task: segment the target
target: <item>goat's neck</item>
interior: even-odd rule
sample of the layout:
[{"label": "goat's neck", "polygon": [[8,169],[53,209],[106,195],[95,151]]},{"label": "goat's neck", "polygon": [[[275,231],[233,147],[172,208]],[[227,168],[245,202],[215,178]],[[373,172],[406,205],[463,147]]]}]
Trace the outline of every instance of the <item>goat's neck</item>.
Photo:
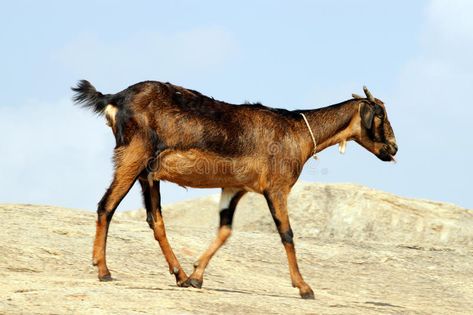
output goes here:
[{"label": "goat's neck", "polygon": [[[359,103],[355,100],[351,100],[338,104],[318,109],[303,111],[302,113],[306,116],[311,129],[314,135],[317,145],[316,152],[320,152],[326,148],[335,144],[353,139],[355,132],[354,123],[357,119],[354,119],[358,113]],[[305,137],[310,156],[313,152],[314,145],[311,137],[306,125],[302,122],[304,130],[307,136]]]}]

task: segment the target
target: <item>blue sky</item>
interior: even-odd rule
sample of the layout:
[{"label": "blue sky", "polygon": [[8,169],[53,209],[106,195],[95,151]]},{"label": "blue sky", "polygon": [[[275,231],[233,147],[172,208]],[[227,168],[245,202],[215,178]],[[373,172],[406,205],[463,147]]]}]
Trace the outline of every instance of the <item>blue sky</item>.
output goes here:
[{"label": "blue sky", "polygon": [[[292,109],[321,107],[345,100],[354,92],[360,94],[365,83],[376,96],[385,102],[400,148],[397,164],[383,163],[354,143],[348,143],[346,155],[340,156],[335,147],[322,152],[318,162],[309,161],[301,177],[304,181],[358,183],[404,196],[446,201],[473,208],[471,189],[472,165],[472,106],[469,95],[473,84],[473,1],[346,1],[137,1],[117,4],[113,1],[10,1],[2,4],[0,15],[1,51],[0,133],[2,142],[0,154],[0,202],[42,203],[87,209],[93,209],[108,185],[112,174],[111,159],[114,140],[103,120],[72,105],[70,87],[80,79],[88,79],[102,92],[113,93],[141,80],[169,81],[230,102],[259,101],[270,106]],[[191,189],[187,191],[172,184],[164,184],[162,190],[165,204],[217,191]],[[141,207],[140,191],[135,187],[121,205],[122,210]]]}]

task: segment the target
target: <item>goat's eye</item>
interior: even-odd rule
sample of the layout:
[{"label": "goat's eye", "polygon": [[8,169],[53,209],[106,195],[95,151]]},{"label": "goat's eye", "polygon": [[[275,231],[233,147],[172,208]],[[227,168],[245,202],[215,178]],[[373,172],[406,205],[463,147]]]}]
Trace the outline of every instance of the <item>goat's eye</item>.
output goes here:
[{"label": "goat's eye", "polygon": [[384,112],[382,108],[380,107],[376,107],[375,110],[375,115],[380,118],[383,119],[385,115],[384,116]]}]

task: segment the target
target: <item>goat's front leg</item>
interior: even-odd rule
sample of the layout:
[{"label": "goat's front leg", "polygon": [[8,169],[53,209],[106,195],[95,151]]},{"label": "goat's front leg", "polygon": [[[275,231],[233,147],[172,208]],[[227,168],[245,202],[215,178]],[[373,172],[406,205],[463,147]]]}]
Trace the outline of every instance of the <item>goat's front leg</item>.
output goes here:
[{"label": "goat's front leg", "polygon": [[166,234],[164,222],[162,216],[161,208],[160,185],[160,181],[154,181],[151,187],[147,179],[140,179],[140,185],[141,183],[143,197],[147,213],[147,222],[154,233],[154,237],[158,242],[168,264],[170,273],[175,275],[177,285],[182,287],[187,277],[187,275],[181,267],[168,241]]},{"label": "goat's front leg", "polygon": [[231,235],[234,212],[239,201],[246,192],[247,191],[236,189],[223,188],[222,190],[219,208],[220,212],[220,223],[217,237],[209,247],[194,264],[194,271],[186,282],[186,285],[198,288],[201,288],[203,283],[203,277],[205,269],[212,257]]},{"label": "goat's front leg", "polygon": [[265,192],[264,195],[267,201],[270,211],[279,233],[287,255],[290,274],[293,286],[298,288],[303,299],[314,299],[314,292],[310,287],[303,279],[298,267],[295,249],[293,239],[293,235],[287,211],[287,199],[288,193],[279,191],[275,192]]},{"label": "goat's front leg", "polygon": [[117,161],[113,181],[102,198],[98,205],[97,215],[96,232],[93,248],[93,265],[98,267],[98,278],[102,281],[108,281],[112,279],[106,263],[106,245],[109,226],[115,211],[121,201],[131,188],[139,174],[146,164],[140,163],[137,159],[133,159],[128,155],[126,159],[120,160],[120,156],[116,155],[116,159]]}]

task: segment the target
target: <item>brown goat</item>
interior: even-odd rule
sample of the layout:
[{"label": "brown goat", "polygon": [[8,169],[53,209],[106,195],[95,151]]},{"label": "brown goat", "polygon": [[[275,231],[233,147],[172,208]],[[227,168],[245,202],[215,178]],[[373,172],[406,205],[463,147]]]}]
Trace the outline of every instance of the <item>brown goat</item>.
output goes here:
[{"label": "brown goat", "polygon": [[[230,236],[234,211],[241,197],[248,191],[260,193],[264,195],[286,251],[293,286],[298,288],[302,298],[314,298],[314,293],[299,272],[287,209],[288,194],[298,178],[306,161],[316,153],[334,144],[339,144],[343,152],[346,141],[354,140],[385,162],[393,160],[397,150],[394,134],[388,119],[384,105],[380,100],[375,99],[365,87],[366,99],[357,96],[342,103],[314,110],[301,110],[291,111],[266,107],[260,104],[233,105],[210,98],[192,90],[166,83],[148,81],[136,84],[116,94],[101,95],[88,81],[80,81],[75,90],[74,101],[105,115],[117,141],[114,155],[115,167],[113,181],[98,205],[98,215],[93,252],[93,262],[98,268],[99,280],[110,280],[111,276],[105,259],[106,242],[109,225],[115,210],[137,179],[140,183],[147,213],[147,221],[166,258],[171,274],[175,274],[177,285],[184,286],[202,287],[204,271],[211,258]],[[216,239],[194,264],[194,272],[188,277],[181,267],[167,239],[161,211],[159,181],[166,180],[184,186],[204,188],[222,188],[220,207],[220,227]]]}]

